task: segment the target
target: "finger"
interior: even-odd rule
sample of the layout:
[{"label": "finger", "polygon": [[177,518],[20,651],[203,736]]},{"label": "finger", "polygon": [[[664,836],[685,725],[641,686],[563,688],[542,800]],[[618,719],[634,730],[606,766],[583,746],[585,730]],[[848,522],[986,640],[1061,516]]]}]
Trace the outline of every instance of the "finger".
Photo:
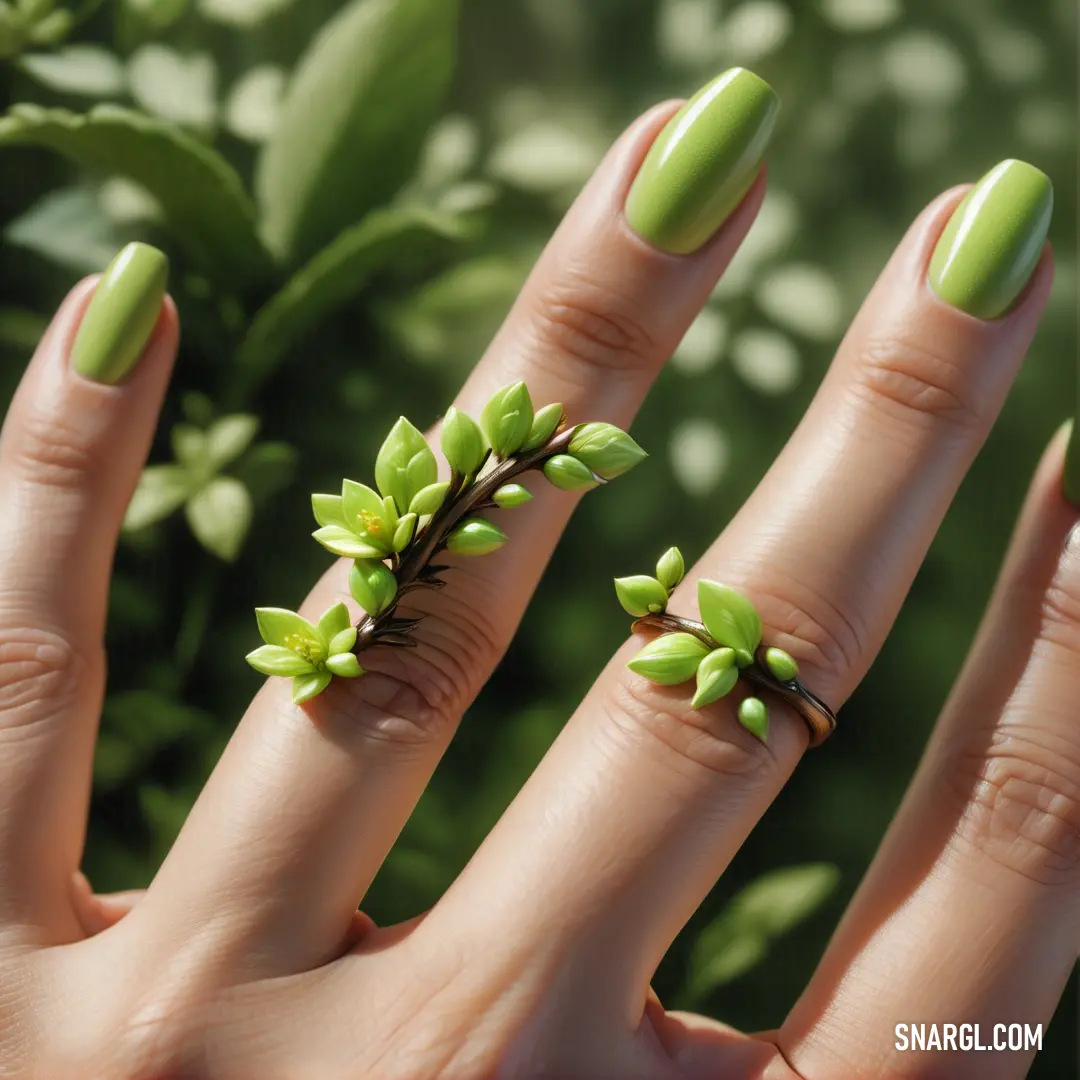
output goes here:
[{"label": "finger", "polygon": [[[280,682],[265,687],[246,716],[139,914],[169,920],[179,904],[193,918],[217,920],[226,936],[250,952],[259,940],[258,962],[290,969],[319,962],[339,950],[343,926],[392,844],[455,730],[458,719],[502,656],[574,502],[539,482],[533,502],[500,518],[511,538],[503,550],[482,559],[462,560],[438,595],[412,594],[408,605],[429,615],[416,635],[418,649],[364,653],[369,674],[341,692],[333,686],[309,713],[291,707]],[[513,311],[455,404],[475,416],[495,389],[513,380],[525,380],[536,405],[561,401],[572,420],[603,419],[627,427],[657,374],[714,286],[757,212],[764,185],[760,177],[717,235],[691,256],[668,255],[630,231],[623,211],[628,189],[647,149],[675,107],[669,103],[644,116],[620,139],[576,202],[535,269]],[[310,597],[304,612],[317,614],[345,594],[345,564],[332,569]]]},{"label": "finger", "polygon": [[171,303],[163,300],[167,262],[161,253],[144,245],[128,245],[99,282],[83,281],[67,297],[39,346],[13,399],[0,441],[0,503],[6,511],[0,526],[0,911],[15,924],[47,928],[50,935],[77,932],[68,885],[81,857],[90,786],[92,757],[105,674],[103,635],[111,563],[121,521],[147,452],[177,346],[177,318]]},{"label": "finger", "polygon": [[[1080,699],[1080,548],[1076,512],[1061,496],[1063,433],[1054,442],[1035,478],[1000,580],[977,641],[889,835],[807,991],[780,1034],[790,1058],[804,1076],[839,1067],[851,1075],[925,1076],[928,1054],[898,1051],[896,1024],[979,1024],[980,1042],[989,1045],[1004,1038],[1004,1053],[971,1054],[972,1027],[955,1033],[960,1042],[931,1055],[942,1076],[988,1078],[1025,1076],[1037,1046],[1027,1036],[1050,1020],[1080,950],[1080,738],[1077,704]],[[1017,1045],[1008,1043],[1019,1034],[1010,1025],[1027,1025]]]},{"label": "finger", "polygon": [[129,913],[145,894],[145,890],[130,890],[105,894],[95,894],[90,883],[82,872],[76,872],[71,879],[71,896],[73,909],[85,936],[93,936],[113,926]]},{"label": "finger", "polygon": [[[673,597],[672,611],[693,614],[693,581],[703,577],[730,583],[747,595],[762,614],[766,639],[797,656],[805,684],[835,707],[849,695],[881,645],[946,507],[1004,400],[1046,300],[1051,271],[1045,263],[1017,309],[1001,320],[983,322],[941,302],[926,282],[932,250],[962,196],[956,190],[936,200],[911,228],[860,312],[802,423],[758,489]],[[418,948],[451,925],[470,924],[487,939],[517,943],[496,962],[560,964],[569,949],[572,974],[592,997],[615,994],[620,1017],[639,1015],[643,989],[662,955],[787,779],[808,742],[802,720],[774,704],[772,729],[765,745],[737,725],[727,700],[699,712],[690,709],[688,687],[658,688],[626,672],[625,663],[644,642],[640,638],[621,649],[504,818],[416,937]],[[517,955],[542,940],[542,958]],[[468,914],[483,909],[483,929]],[[460,955],[472,955],[457,933]]]}]

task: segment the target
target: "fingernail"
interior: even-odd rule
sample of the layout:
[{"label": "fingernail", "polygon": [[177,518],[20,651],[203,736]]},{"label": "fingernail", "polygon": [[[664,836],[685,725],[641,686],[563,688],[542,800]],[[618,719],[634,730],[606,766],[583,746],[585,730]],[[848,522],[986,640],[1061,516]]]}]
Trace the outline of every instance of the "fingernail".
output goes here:
[{"label": "fingernail", "polygon": [[779,109],[779,99],[768,83],[744,68],[729,69],[704,87],[671,118],[651,147],[631,187],[624,210],[629,224],[641,237],[671,254],[688,254],[698,250],[730,215],[753,183]]},{"label": "fingernail", "polygon": [[1080,438],[1075,421],[1071,419],[1067,424],[1069,431],[1065,457],[1063,476],[1063,493],[1067,501],[1076,507],[1080,507]]},{"label": "fingernail", "polygon": [[935,248],[929,268],[929,284],[944,301],[976,317],[989,320],[1006,314],[1026,285],[1039,261],[1053,211],[1053,188],[1050,179],[1035,166],[1011,158],[998,164],[971,190],[952,215]]},{"label": "fingernail", "polygon": [[168,259],[160,250],[142,243],[131,243],[122,249],[102,275],[83,317],[72,348],[71,363],[75,371],[92,380],[108,384],[116,384],[134,368],[158,320],[168,277]]}]

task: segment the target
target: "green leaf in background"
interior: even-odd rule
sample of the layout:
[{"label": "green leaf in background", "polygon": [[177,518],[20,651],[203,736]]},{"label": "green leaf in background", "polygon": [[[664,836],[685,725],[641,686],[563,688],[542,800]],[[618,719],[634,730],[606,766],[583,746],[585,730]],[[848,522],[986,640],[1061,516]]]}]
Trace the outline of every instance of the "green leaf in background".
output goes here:
[{"label": "green leaf in background", "polygon": [[25,104],[13,106],[0,120],[0,146],[32,145],[49,147],[85,165],[126,176],[141,184],[160,204],[176,241],[211,279],[233,290],[259,279],[269,271],[269,259],[256,234],[254,207],[237,174],[223,157],[204,144],[169,124],[118,106],[99,105],[85,115]]},{"label": "green leaf in background", "polygon": [[695,1008],[716,988],[734,979],[757,964],[765,955],[774,940],[811,915],[835,889],[839,880],[839,870],[831,864],[818,863],[789,867],[769,872],[747,886],[735,896],[723,911],[700,933],[691,953],[687,989],[681,1005]]},{"label": "green leaf in background", "polygon": [[214,122],[217,109],[216,91],[217,69],[213,58],[208,52],[182,53],[159,43],[147,43],[137,50],[128,61],[128,75],[132,96],[141,107],[164,120],[202,131],[208,130]]},{"label": "green leaf in background", "polygon": [[49,320],[45,317],[34,312],[16,307],[0,307],[0,344],[9,346],[21,352],[30,352],[36,347],[47,328]]},{"label": "green leaf in background", "polygon": [[301,59],[288,88],[275,132],[263,150],[257,166],[256,190],[263,217],[264,238],[275,253],[293,262],[310,256],[342,229],[388,199],[402,186],[415,166],[429,128],[440,108],[452,72],[458,10],[457,0],[355,0],[324,26]]},{"label": "green leaf in background", "polygon": [[167,464],[150,466],[144,469],[126,513],[123,526],[125,531],[134,532],[160,521],[174,512],[188,499],[193,489],[193,477],[191,472],[178,465]]},{"label": "green leaf in background", "polygon": [[89,188],[81,186],[54,190],[46,194],[7,226],[3,236],[7,242],[35,253],[79,273],[98,271],[112,260],[122,243],[113,225],[102,212],[96,194]]},{"label": "green leaf in background", "polygon": [[193,533],[202,546],[224,561],[232,562],[238,554],[250,528],[253,512],[251,496],[242,483],[234,477],[218,476],[192,497],[185,507],[186,517]]},{"label": "green leaf in background", "polygon": [[126,80],[122,63],[114,53],[98,45],[75,44],[51,53],[26,54],[20,58],[18,66],[39,83],[56,92],[100,98],[117,96],[123,92]]},{"label": "green leaf in background", "polygon": [[223,417],[213,423],[205,432],[205,450],[209,466],[216,472],[236,459],[248,449],[258,431],[260,424],[258,417],[250,414],[237,413]]},{"label": "green leaf in background", "polygon": [[359,293],[374,273],[402,252],[415,252],[417,246],[457,239],[462,233],[455,219],[420,206],[378,209],[342,234],[307,263],[258,311],[236,356],[234,396],[247,396],[272,373],[291,347],[320,322]]}]

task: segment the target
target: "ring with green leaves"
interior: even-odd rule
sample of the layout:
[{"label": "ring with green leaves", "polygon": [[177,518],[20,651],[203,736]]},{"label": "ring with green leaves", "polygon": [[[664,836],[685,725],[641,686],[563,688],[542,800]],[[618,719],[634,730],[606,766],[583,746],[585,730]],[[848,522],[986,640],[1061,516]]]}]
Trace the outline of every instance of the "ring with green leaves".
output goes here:
[{"label": "ring with green leaves", "polygon": [[517,382],[499,389],[483,408],[479,423],[452,406],[442,421],[441,446],[450,470],[449,480],[439,480],[437,459],[423,434],[404,417],[398,419],[380,449],[374,467],[376,489],[346,478],[339,494],[313,494],[312,507],[319,528],[311,535],[330,553],[355,560],[349,576],[350,594],[365,613],[354,625],[344,603],[335,604],[314,624],[294,611],[278,608],[256,608],[259,632],[265,644],[246,656],[248,663],[262,674],[291,677],[294,704],[304,703],[324,691],[334,678],[359,678],[365,674],[356,654],[376,645],[415,647],[414,631],[422,619],[397,617],[397,604],[411,589],[443,587],[449,566],[435,561],[444,551],[472,557],[498,550],[508,539],[503,530],[479,512],[515,508],[533,497],[517,478],[531,470],[540,470],[553,487],[581,493],[623,475],[647,456],[627,433],[610,423],[592,422],[568,426],[562,404],[551,404],[535,410],[526,384]]},{"label": "ring with green leaves", "polygon": [[[696,585],[702,623],[668,613],[667,607],[670,596],[685,574],[685,564],[679,548],[671,547],[658,560],[655,576],[641,575],[615,579],[616,594],[624,610],[634,617],[633,631],[658,630],[662,632],[628,662],[628,669],[659,685],[670,686],[696,679],[696,690],[690,706],[698,710],[728,695],[742,676],[757,688],[779,696],[799,713],[810,731],[810,746],[820,745],[836,728],[836,717],[831,708],[801,683],[797,661],[783,649],[762,645],[762,619],[753,604],[741,593],[727,585],[701,578]],[[769,725],[768,706],[759,696],[749,695],[741,701],[737,711],[739,723],[763,742],[767,740]]]}]

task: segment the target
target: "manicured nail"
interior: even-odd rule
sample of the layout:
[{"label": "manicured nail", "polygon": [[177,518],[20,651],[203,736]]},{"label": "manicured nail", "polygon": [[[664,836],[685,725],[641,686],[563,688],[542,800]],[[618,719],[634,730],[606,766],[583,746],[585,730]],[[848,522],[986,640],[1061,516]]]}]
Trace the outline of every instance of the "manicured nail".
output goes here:
[{"label": "manicured nail", "polygon": [[1053,188],[1050,180],[1042,171],[1025,162],[1009,159],[998,164],[971,190],[952,215],[935,248],[929,268],[929,284],[944,301],[974,316],[988,321],[1007,313],[1029,280],[1039,260],[1053,211]]},{"label": "manicured nail", "polygon": [[1080,509],[1080,437],[1075,420],[1070,420],[1066,425],[1069,429],[1068,440],[1065,455],[1063,478],[1063,493],[1067,501]]},{"label": "manicured nail", "polygon": [[625,210],[629,225],[646,240],[671,254],[689,254],[699,249],[731,214],[753,183],[779,109],[779,98],[767,83],[747,69],[733,67],[705,86],[672,117],[651,147],[630,189]]},{"label": "manicured nail", "polygon": [[168,277],[168,259],[160,250],[142,243],[131,243],[123,248],[103,274],[83,317],[72,348],[71,363],[75,371],[92,380],[108,384],[116,384],[134,368],[158,320]]}]

